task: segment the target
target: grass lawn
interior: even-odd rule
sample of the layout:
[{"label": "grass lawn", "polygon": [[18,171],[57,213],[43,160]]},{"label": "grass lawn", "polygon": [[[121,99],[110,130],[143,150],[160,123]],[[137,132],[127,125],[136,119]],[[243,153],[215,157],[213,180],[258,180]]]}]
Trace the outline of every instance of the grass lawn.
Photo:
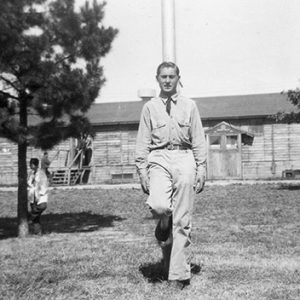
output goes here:
[{"label": "grass lawn", "polygon": [[251,299],[255,300],[272,299],[300,299],[300,229],[300,186],[292,187],[268,184],[270,185],[244,185],[210,186],[196,199],[193,223],[193,236],[194,264],[201,266],[201,271],[193,276],[190,286],[181,291],[169,287],[168,282],[161,279],[161,253],[153,236],[155,225],[150,213],[144,203],[146,198],[140,190],[131,189],[119,190],[88,189],[82,190],[52,190],[48,208],[42,218],[45,233],[42,237],[16,238],[16,192],[0,192],[0,299],[211,299]]}]

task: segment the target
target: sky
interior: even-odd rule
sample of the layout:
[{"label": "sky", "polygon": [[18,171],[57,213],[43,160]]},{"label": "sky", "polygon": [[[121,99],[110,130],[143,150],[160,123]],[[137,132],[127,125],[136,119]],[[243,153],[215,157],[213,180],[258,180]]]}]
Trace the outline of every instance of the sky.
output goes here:
[{"label": "sky", "polygon": [[[175,0],[176,32],[176,62],[180,68],[183,87],[180,92],[188,97],[196,97],[255,94],[280,92],[289,89],[294,89],[300,86],[300,20],[299,16],[300,0]],[[155,77],[156,67],[162,60],[161,7],[161,0],[106,0],[104,24],[118,29],[119,33],[113,42],[111,51],[101,61],[106,79],[105,85],[101,90],[96,102],[126,101],[134,101],[139,100],[137,93],[138,89],[148,88],[155,89],[158,95],[158,87]],[[76,0],[78,5],[83,4],[86,0]]]}]

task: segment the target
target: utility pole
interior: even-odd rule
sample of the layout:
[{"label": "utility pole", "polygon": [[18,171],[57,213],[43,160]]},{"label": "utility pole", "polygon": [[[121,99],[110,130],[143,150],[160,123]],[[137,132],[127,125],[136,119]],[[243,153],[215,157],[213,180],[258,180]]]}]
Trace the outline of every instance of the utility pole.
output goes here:
[{"label": "utility pole", "polygon": [[163,61],[170,61],[175,63],[176,61],[176,51],[175,28],[175,5],[174,0],[161,0],[162,24],[162,41]]}]

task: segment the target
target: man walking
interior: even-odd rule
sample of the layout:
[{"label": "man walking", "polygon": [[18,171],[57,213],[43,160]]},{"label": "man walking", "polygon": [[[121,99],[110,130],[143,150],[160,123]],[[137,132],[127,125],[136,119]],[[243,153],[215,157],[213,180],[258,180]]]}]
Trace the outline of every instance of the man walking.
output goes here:
[{"label": "man walking", "polygon": [[159,97],[153,99],[146,103],[143,108],[137,137],[136,154],[136,164],[143,191],[149,195],[147,202],[153,215],[159,219],[155,232],[156,237],[163,249],[164,262],[168,276],[168,280],[182,288],[190,283],[191,273],[191,220],[195,193],[199,193],[203,190],[206,171],[206,150],[204,133],[198,110],[195,102],[178,94],[177,85],[180,79],[179,68],[173,62],[164,62],[158,65],[156,77],[161,90]]}]

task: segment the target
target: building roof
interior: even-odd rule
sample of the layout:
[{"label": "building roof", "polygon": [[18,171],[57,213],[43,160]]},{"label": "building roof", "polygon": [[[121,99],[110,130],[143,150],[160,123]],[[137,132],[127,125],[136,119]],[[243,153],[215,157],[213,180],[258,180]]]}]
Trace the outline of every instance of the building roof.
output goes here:
[{"label": "building roof", "polygon": [[243,130],[242,131],[239,127],[233,126],[233,125],[223,121],[210,128],[205,130],[205,133],[208,134],[216,135],[229,134],[237,134],[246,135],[250,137],[251,137],[255,136],[250,132]]},{"label": "building roof", "polygon": [[[294,110],[295,108],[287,99],[287,94],[274,93],[272,94],[238,95],[239,96],[227,96],[209,97],[193,98],[197,104],[202,120],[225,119],[233,119],[266,117],[284,111],[289,112]],[[135,124],[139,122],[141,110],[145,102],[143,101],[134,101],[130,102],[99,103],[93,104],[87,115],[93,125],[131,124]]]}]

